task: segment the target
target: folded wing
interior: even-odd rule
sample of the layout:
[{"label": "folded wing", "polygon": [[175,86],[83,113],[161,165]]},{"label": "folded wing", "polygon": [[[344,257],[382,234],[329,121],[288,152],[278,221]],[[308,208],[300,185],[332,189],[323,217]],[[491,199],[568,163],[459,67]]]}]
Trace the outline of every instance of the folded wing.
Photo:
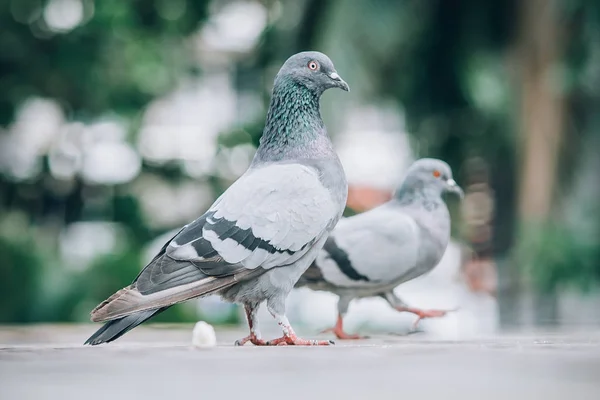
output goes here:
[{"label": "folded wing", "polygon": [[323,280],[340,287],[360,287],[384,284],[398,279],[411,270],[417,263],[419,244],[420,239],[418,224],[409,216],[391,209],[385,204],[384,206],[353,217],[341,220],[322,250],[311,268],[319,268]]},{"label": "folded wing", "polygon": [[278,164],[250,170],[233,184],[213,205],[203,216],[186,226],[165,245],[158,254],[141,272],[132,284],[116,293],[92,311],[92,321],[105,321],[125,316],[135,312],[160,308],[195,297],[211,294],[245,279],[261,274],[267,269],[291,264],[299,259],[326,233],[328,228],[338,216],[339,211],[328,190],[320,183],[317,169],[297,164]]}]

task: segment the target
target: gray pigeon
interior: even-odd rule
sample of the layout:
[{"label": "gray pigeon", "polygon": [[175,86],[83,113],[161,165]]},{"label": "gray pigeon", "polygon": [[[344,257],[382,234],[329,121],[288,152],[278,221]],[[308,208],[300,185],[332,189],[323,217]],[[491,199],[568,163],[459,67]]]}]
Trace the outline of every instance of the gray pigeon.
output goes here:
[{"label": "gray pigeon", "polygon": [[[249,336],[236,342],[239,346],[249,341],[256,345],[329,345],[330,341],[305,340],[297,337],[285,314],[285,301],[294,284],[313,261],[342,215],[347,196],[347,184],[342,166],[333,148],[320,114],[319,99],[323,92],[331,87],[349,91],[347,83],[339,76],[329,58],[320,52],[302,52],[289,58],[276,76],[272,96],[260,145],[248,170],[221,195],[204,215],[182,228],[161,250],[130,285],[120,290],[96,307],[91,314],[92,322],[108,321],[85,342],[92,345],[112,341],[174,304],[210,294],[220,294],[224,300],[244,304],[250,330]],[[283,332],[283,337],[267,342],[263,341],[258,328],[257,309],[263,301]]]},{"label": "gray pigeon", "polygon": [[434,310],[423,310],[410,307],[394,294],[393,289],[400,284],[420,276],[430,271],[438,264],[448,244],[450,233],[450,218],[448,209],[442,198],[443,192],[452,192],[463,196],[462,190],[453,179],[450,167],[441,160],[424,158],[417,161],[410,167],[404,180],[390,201],[367,212],[341,220],[313,263],[297,283],[297,287],[306,286],[314,290],[328,291],[338,295],[338,318],[335,327],[330,329],[339,339],[357,339],[361,336],[346,334],[343,329],[343,317],[353,299],[366,297],[381,296],[396,310],[411,312],[418,316],[416,323],[423,318],[443,316],[448,311]]}]

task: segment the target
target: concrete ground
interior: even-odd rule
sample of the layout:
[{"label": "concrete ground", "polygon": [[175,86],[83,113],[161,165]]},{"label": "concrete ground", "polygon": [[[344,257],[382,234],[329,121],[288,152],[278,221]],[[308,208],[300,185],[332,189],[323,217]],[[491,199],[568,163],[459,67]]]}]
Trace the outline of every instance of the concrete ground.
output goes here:
[{"label": "concrete ground", "polygon": [[536,399],[598,399],[600,395],[600,331],[590,331],[516,334],[469,341],[434,341],[425,334],[402,336],[378,336],[365,341],[337,342],[337,346],[316,348],[302,347],[233,347],[232,342],[246,333],[239,329],[217,329],[219,344],[216,348],[201,350],[190,348],[192,326],[158,326],[140,327],[116,342],[105,346],[85,347],[81,344],[97,326],[35,326],[29,327],[0,327],[0,399],[146,399],[329,399]]}]

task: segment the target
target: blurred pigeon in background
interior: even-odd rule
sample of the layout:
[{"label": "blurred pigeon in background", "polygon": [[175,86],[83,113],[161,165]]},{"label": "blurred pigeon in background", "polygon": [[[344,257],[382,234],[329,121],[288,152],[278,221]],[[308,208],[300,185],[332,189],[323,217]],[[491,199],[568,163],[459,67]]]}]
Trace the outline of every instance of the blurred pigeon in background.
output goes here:
[{"label": "blurred pigeon in background", "polygon": [[[348,91],[349,87],[338,75],[331,60],[324,54],[316,52],[303,52],[289,58],[276,76],[270,105],[260,145],[249,169],[220,196],[205,214],[179,231],[141,272],[131,285],[116,292],[91,312],[92,321],[109,321],[88,339],[86,344],[94,345],[112,341],[175,303],[210,294],[220,294],[226,301],[244,304],[250,330],[249,336],[236,342],[241,345],[249,341],[257,345],[329,345],[330,341],[304,340],[296,336],[285,314],[286,298],[296,282],[312,262],[342,215],[347,196],[347,183],[342,166],[333,148],[320,114],[319,99],[324,90],[335,87]],[[283,337],[267,342],[263,341],[258,328],[257,309],[263,301],[283,332]]]},{"label": "blurred pigeon in background", "polygon": [[381,295],[395,310],[411,312],[418,316],[415,326],[420,319],[444,316],[447,311],[435,310],[423,310],[410,307],[394,294],[393,289],[400,284],[418,277],[430,271],[438,264],[446,249],[450,235],[450,218],[448,209],[442,198],[442,193],[451,192],[463,196],[462,190],[452,178],[452,172],[448,164],[440,160],[425,158],[412,164],[400,186],[390,201],[367,212],[341,220],[313,263],[297,283],[296,287],[306,286],[314,290],[328,291],[339,295],[337,324],[331,330],[339,339],[359,339],[361,336],[346,334],[343,329],[343,318],[352,299]]}]

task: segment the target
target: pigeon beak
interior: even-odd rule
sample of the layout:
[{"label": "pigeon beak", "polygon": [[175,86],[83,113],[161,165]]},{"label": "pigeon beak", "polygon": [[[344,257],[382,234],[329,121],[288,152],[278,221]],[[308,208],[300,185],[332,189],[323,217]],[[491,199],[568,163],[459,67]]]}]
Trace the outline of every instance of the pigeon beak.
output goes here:
[{"label": "pigeon beak", "polygon": [[464,197],[464,193],[460,186],[458,186],[454,179],[448,179],[446,182],[448,187],[447,191],[457,194],[462,200]]},{"label": "pigeon beak", "polygon": [[340,77],[338,73],[334,71],[329,76],[334,82],[333,86],[349,92],[350,90],[349,85]]}]

